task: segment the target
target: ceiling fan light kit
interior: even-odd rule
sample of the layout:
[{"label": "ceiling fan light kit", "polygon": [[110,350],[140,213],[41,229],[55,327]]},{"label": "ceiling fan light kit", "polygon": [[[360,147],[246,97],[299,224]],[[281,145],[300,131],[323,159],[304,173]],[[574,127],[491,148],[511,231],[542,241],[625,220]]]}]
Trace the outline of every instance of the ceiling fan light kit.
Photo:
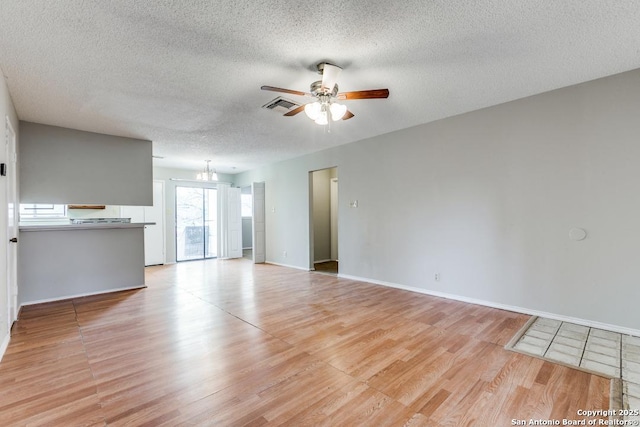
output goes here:
[{"label": "ceiling fan light kit", "polygon": [[323,62],[317,65],[318,72],[322,75],[322,80],[313,82],[310,86],[310,91],[309,93],[269,86],[262,86],[261,89],[266,90],[286,93],[301,96],[314,97],[316,101],[308,103],[283,114],[288,117],[293,116],[304,110],[306,115],[320,125],[327,125],[330,114],[332,121],[347,120],[355,116],[353,113],[347,109],[345,105],[335,102],[336,99],[343,100],[366,99],[376,99],[387,98],[389,94],[388,89],[378,89],[339,93],[338,90],[337,80],[342,70],[339,66]]}]

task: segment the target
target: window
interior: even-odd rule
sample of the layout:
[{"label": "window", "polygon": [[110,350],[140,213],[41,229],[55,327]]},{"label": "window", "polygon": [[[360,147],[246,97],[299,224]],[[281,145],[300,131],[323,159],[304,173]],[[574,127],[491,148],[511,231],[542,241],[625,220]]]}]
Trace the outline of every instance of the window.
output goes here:
[{"label": "window", "polygon": [[20,204],[20,220],[47,219],[55,219],[66,218],[66,205],[46,204]]},{"label": "window", "polygon": [[244,217],[252,217],[252,195],[250,194],[241,194],[241,216]]}]

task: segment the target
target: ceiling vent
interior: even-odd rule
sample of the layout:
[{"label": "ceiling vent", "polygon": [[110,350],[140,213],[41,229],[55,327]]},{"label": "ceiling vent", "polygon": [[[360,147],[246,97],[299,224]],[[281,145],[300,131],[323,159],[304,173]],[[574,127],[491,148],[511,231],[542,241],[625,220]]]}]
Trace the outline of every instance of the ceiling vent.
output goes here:
[{"label": "ceiling vent", "polygon": [[281,97],[277,97],[271,101],[261,107],[264,108],[269,109],[279,113],[286,113],[293,109],[298,107],[301,105],[289,100]]}]

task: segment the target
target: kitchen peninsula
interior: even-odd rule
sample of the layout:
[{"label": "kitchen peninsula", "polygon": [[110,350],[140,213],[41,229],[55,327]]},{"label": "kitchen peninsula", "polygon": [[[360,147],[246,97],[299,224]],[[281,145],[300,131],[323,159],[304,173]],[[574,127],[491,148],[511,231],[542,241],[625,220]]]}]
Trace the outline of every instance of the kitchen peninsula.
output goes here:
[{"label": "kitchen peninsula", "polygon": [[19,306],[69,298],[144,287],[144,227],[148,223],[104,223],[56,224],[20,224],[19,242],[18,271],[20,285]]}]

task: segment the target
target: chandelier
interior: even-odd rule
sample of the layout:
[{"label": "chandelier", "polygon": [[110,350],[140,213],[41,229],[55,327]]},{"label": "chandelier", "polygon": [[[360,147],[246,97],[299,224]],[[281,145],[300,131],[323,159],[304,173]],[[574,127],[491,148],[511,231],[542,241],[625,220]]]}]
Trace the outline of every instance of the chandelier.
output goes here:
[{"label": "chandelier", "polygon": [[207,181],[217,181],[218,179],[217,173],[216,173],[215,169],[210,169],[210,164],[211,160],[205,160],[206,164],[206,166],[203,171],[203,172],[197,174],[197,178],[198,180]]}]

